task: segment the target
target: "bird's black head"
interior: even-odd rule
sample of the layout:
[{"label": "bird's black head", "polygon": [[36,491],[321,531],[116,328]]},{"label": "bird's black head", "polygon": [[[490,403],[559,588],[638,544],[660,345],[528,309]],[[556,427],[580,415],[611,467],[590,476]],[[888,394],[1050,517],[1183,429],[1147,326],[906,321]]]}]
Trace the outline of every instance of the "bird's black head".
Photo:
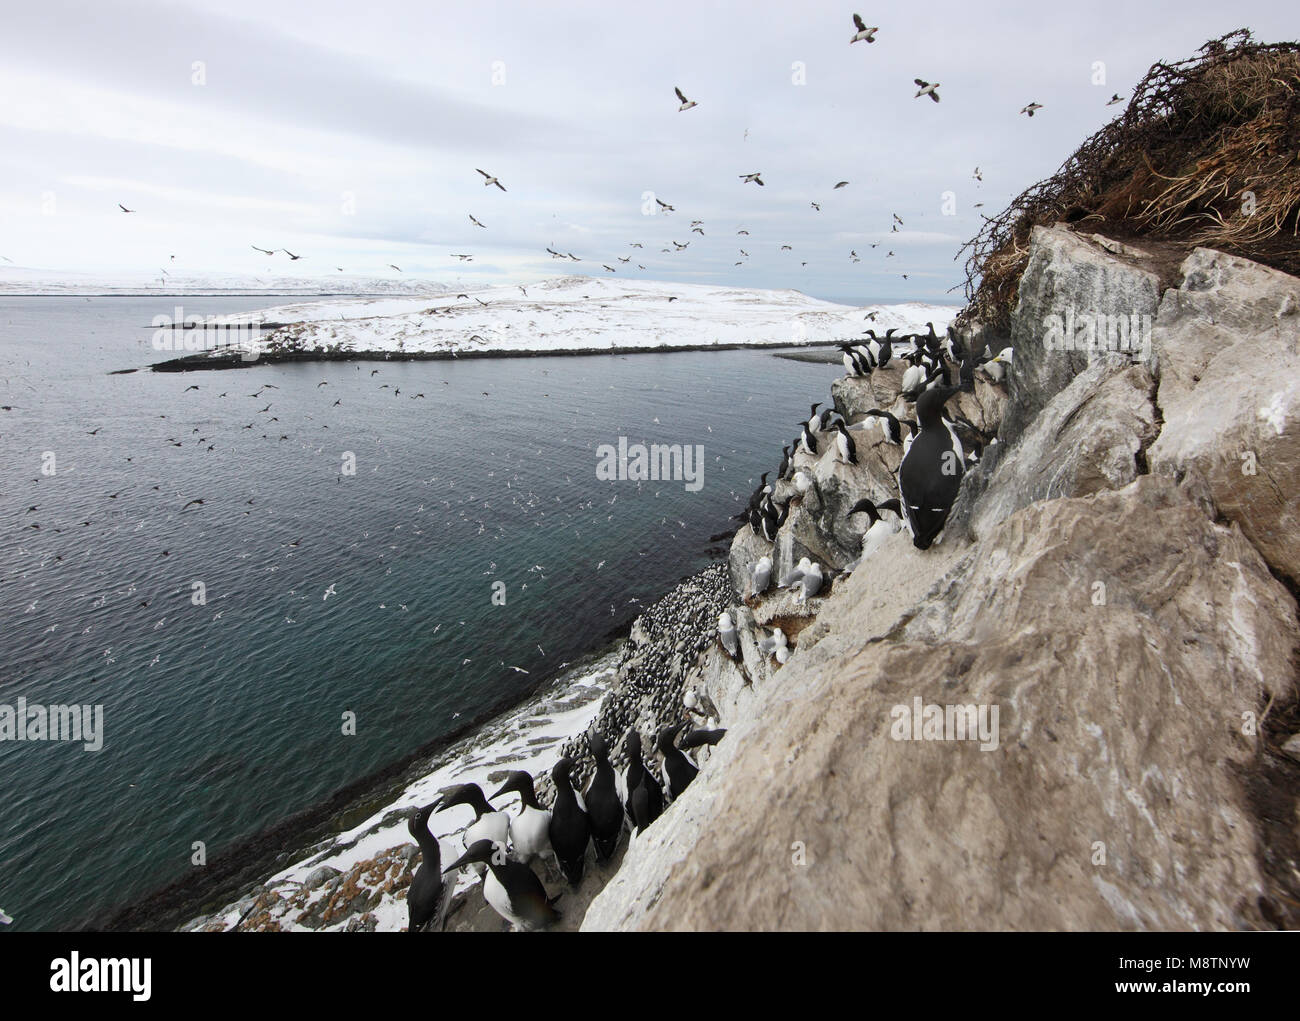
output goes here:
[{"label": "bird's black head", "polygon": [[504,846],[487,839],[483,839],[472,844],[462,856],[444,870],[444,874],[473,863],[490,863],[497,855],[496,864],[503,864],[505,860]]},{"label": "bird's black head", "polygon": [[588,736],[588,744],[593,757],[598,761],[606,758],[608,754],[608,747],[606,742],[602,735],[598,732],[593,731]]},{"label": "bird's black head", "polygon": [[491,796],[494,799],[509,793],[519,793],[525,804],[529,804],[534,795],[534,788],[532,776],[526,771],[511,771],[498,791]]},{"label": "bird's black head", "polygon": [[629,757],[633,759],[639,760],[642,752],[642,746],[640,734],[634,727],[628,733],[624,742],[624,748]]},{"label": "bird's black head", "polygon": [[427,823],[434,809],[434,803],[416,809],[408,820],[408,833],[418,841],[423,834],[428,834]]},{"label": "bird's black head", "polygon": [[567,786],[570,782],[570,774],[572,769],[573,763],[572,759],[565,755],[559,759],[553,767],[551,771],[551,776],[554,783],[558,786],[564,785]]},{"label": "bird's black head", "polygon": [[949,398],[958,391],[950,386],[937,386],[924,392],[918,399],[916,405],[917,417],[922,427],[935,425],[940,423],[943,408]]}]

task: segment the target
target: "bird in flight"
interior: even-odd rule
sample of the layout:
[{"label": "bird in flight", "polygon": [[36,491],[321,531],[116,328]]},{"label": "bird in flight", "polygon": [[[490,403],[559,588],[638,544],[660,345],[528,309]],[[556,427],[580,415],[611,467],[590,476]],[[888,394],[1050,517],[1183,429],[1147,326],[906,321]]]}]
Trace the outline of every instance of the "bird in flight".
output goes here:
[{"label": "bird in flight", "polygon": [[485,179],[484,185],[487,186],[495,185],[505,193],[506,190],[499,180],[495,177],[480,169],[476,168],[477,172],[481,174]]},{"label": "bird in flight", "polygon": [[133,213],[136,211],[130,209],[119,203],[119,208],[125,213]]},{"label": "bird in flight", "polygon": [[851,44],[864,40],[869,43],[874,43],[874,34],[879,31],[879,27],[867,27],[859,15],[855,13],[853,16],[853,21],[858,31],[850,40]]},{"label": "bird in flight", "polygon": [[276,250],[268,250],[262,249],[255,245],[249,246],[260,252],[269,256],[274,255]]},{"label": "bird in flight", "polygon": [[929,95],[932,100],[937,103],[941,101],[937,91],[941,83],[929,83],[919,78],[913,80],[918,87],[918,91],[915,93],[914,98],[918,98],[924,95]]},{"label": "bird in flight", "polygon": [[847,181],[840,181],[833,186],[833,190],[837,190],[842,188],[848,185],[850,183]]},{"label": "bird in flight", "polygon": [[675,207],[665,202],[656,198],[656,203],[667,212],[675,211]]},{"label": "bird in flight", "polygon": [[749,174],[738,175],[744,184],[752,182],[764,187],[764,183],[761,179],[760,174],[762,172],[757,172]]},{"label": "bird in flight", "polygon": [[469,214],[469,218],[473,224],[481,228],[487,229],[486,226],[476,219],[473,214]]},{"label": "bird in flight", "polygon": [[400,267],[399,267],[394,264],[388,264],[389,268],[394,268],[398,273],[403,272]]},{"label": "bird in flight", "polygon": [[820,212],[820,205],[814,201],[810,203],[813,210]]},{"label": "bird in flight", "polygon": [[982,181],[982,174],[979,167],[977,166],[972,174],[975,180]]},{"label": "bird in flight", "polygon": [[1022,114],[1026,114],[1031,118],[1033,117],[1035,111],[1042,108],[1042,105],[1035,102],[1031,102],[1024,107],[1020,112]]},{"label": "bird in flight", "polygon": [[694,100],[688,100],[680,88],[675,87],[675,92],[681,103],[678,112],[683,112],[692,108],[698,105]]},{"label": "bird in flight", "polygon": [[290,257],[291,261],[297,261],[303,257],[295,254],[286,249],[280,250],[284,252]]},{"label": "bird in flight", "polygon": [[1123,98],[1116,92],[1107,103],[1106,105],[1113,105],[1118,103],[1123,102]]}]

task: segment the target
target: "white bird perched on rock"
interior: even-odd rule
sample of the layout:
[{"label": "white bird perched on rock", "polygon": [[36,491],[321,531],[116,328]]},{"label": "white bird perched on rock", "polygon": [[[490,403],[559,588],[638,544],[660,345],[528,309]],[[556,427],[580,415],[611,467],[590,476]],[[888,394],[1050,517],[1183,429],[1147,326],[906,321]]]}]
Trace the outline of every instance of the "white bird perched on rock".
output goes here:
[{"label": "white bird perched on rock", "polygon": [[759,642],[759,649],[767,656],[775,655],[778,651],[787,647],[788,641],[781,628],[774,627],[770,635],[764,636]]},{"label": "white bird perched on rock", "polygon": [[822,586],[824,578],[820,565],[813,561],[796,584],[798,591],[797,601],[804,603],[809,599],[817,595]]},{"label": "white bird perched on rock", "polygon": [[796,565],[781,579],[780,584],[781,588],[791,588],[798,584],[802,579],[805,573],[812,568],[812,561],[806,556],[800,558]]},{"label": "white bird perched on rock", "polygon": [[804,471],[800,470],[795,472],[792,481],[799,495],[804,496],[813,488],[814,479]]},{"label": "white bird perched on rock", "polygon": [[738,633],[732,618],[729,612],[724,611],[719,617],[718,624],[720,641],[729,657],[735,659],[738,653]]},{"label": "white bird perched on rock", "polygon": [[771,557],[765,555],[758,560],[754,567],[752,577],[752,594],[757,595],[762,594],[769,587],[773,565]]},{"label": "white bird perched on rock", "polygon": [[850,40],[851,44],[860,41],[865,41],[869,43],[874,43],[874,34],[879,31],[879,27],[867,27],[859,15],[855,13],[853,17],[854,24],[858,31]]},{"label": "white bird perched on rock", "polygon": [[1007,369],[1013,363],[1013,347],[1005,347],[995,356],[984,364],[984,369],[995,382],[1003,382]]}]

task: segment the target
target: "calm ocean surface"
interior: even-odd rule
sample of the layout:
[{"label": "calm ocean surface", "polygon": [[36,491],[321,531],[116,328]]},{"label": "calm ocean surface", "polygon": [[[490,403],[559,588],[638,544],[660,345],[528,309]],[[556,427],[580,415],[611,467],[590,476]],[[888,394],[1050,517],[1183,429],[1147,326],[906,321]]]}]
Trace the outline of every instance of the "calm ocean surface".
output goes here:
[{"label": "calm ocean surface", "polygon": [[[589,649],[709,558],[709,536],[723,531],[815,400],[825,400],[839,365],[804,364],[749,351],[435,362],[262,365],[225,372],[107,375],[162,358],[149,347],[151,318],[183,304],[186,314],[220,314],[275,305],[275,298],[10,298],[0,299],[0,405],[0,544],[0,704],[102,704],[105,742],[97,753],[69,743],[0,741],[0,904],[19,929],[65,929],[127,904],[187,873],[195,840],[205,842],[209,858],[445,734],[495,701],[519,696]],[[704,445],[703,488],[689,493],[682,482],[601,482],[596,475],[598,445],[637,442]],[[356,475],[340,476],[345,452],[356,454]],[[346,713],[356,714],[356,736],[341,733]]]}]

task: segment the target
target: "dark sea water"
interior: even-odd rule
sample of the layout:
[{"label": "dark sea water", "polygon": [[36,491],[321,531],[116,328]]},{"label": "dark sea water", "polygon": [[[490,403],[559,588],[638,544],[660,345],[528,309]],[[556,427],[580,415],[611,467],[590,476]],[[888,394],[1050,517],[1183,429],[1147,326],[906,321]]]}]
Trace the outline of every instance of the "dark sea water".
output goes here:
[{"label": "dark sea water", "polygon": [[[187,873],[196,840],[210,858],[454,729],[485,706],[524,693],[593,646],[709,558],[710,536],[723,531],[815,400],[824,399],[839,366],[805,364],[751,351],[434,362],[261,365],[226,372],[108,375],[113,370],[157,361],[147,326],[179,298],[0,298],[0,405],[0,544],[0,704],[102,704],[105,745],[96,753],[70,743],[0,741],[0,904],[20,930],[70,928],[128,904]],[[682,482],[598,482],[596,447],[636,441],[704,445],[703,488],[689,493]],[[266,307],[274,298],[186,298],[185,314],[210,315]],[[348,451],[356,456],[356,476],[339,474]],[[356,736],[342,734],[347,713],[356,714]]]}]

